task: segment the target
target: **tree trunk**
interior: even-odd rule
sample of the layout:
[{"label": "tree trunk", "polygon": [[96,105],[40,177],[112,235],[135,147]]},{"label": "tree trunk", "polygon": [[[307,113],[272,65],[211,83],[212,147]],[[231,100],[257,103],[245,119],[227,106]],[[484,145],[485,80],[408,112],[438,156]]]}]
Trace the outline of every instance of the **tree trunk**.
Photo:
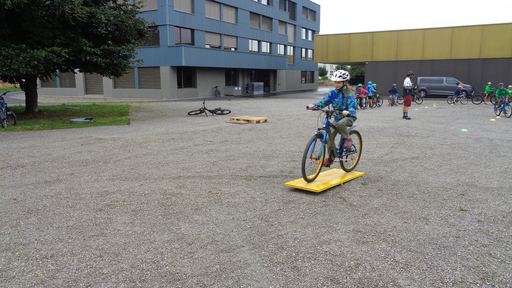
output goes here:
[{"label": "tree trunk", "polygon": [[25,113],[34,113],[38,112],[38,103],[37,82],[37,77],[33,76],[32,76],[25,78],[25,105],[26,103]]}]

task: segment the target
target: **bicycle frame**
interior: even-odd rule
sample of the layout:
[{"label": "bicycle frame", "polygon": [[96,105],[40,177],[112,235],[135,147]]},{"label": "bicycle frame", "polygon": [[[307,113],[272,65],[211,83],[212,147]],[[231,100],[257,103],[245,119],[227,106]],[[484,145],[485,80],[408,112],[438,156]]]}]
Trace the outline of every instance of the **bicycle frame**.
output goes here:
[{"label": "bicycle frame", "polygon": [[[350,155],[357,153],[356,151],[350,152],[344,153],[346,154],[341,154],[343,150],[342,147],[342,141],[338,142],[338,147],[336,147],[336,144],[332,138],[330,131],[331,131],[331,128],[335,129],[338,134],[342,135],[339,129],[333,124],[329,120],[329,116],[327,114],[322,128],[318,128],[316,135],[322,135],[322,146],[320,152],[320,156],[324,152],[323,150],[329,140],[331,141],[332,145],[332,150],[326,152],[330,153],[333,149],[334,150],[336,157],[342,157]],[[349,132],[358,125],[356,124],[348,128]],[[316,143],[314,143],[312,151],[314,150]],[[311,157],[313,152],[311,152],[310,157]],[[335,116],[329,115],[333,118]]]}]

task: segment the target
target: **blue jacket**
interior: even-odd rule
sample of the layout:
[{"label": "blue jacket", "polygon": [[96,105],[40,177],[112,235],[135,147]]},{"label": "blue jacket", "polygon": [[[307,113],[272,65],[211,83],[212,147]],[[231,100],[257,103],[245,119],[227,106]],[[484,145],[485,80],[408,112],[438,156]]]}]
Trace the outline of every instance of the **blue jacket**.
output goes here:
[{"label": "blue jacket", "polygon": [[397,89],[393,87],[394,88],[392,88],[387,92],[391,95],[396,95],[398,93]]},{"label": "blue jacket", "polygon": [[457,87],[457,88],[454,93],[454,96],[460,96],[458,95],[462,94],[462,90],[461,89]]},{"label": "blue jacket", "polygon": [[374,84],[370,85],[368,85],[366,89],[367,91],[368,89],[369,94],[368,92],[368,96],[372,96],[374,95],[372,94],[377,92],[373,86]]},{"label": "blue jacket", "polygon": [[[331,91],[319,102],[313,105],[319,108],[323,108],[331,104],[335,109],[343,110],[347,110],[354,120],[354,122],[357,118],[356,115],[356,111],[357,103],[354,96],[352,92],[349,93],[348,98],[345,98],[344,93],[346,89],[339,90],[335,89]],[[342,114],[338,114],[334,117],[336,122],[344,118],[346,116],[340,115]]]}]

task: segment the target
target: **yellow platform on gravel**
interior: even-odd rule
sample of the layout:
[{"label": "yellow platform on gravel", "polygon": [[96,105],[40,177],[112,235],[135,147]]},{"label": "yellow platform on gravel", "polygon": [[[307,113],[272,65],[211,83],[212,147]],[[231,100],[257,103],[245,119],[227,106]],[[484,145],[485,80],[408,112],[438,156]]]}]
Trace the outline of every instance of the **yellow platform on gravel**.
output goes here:
[{"label": "yellow platform on gravel", "polygon": [[324,172],[321,172],[315,181],[309,183],[302,179],[302,178],[285,183],[283,184],[286,186],[318,193],[326,190],[333,187],[349,181],[365,174],[366,173],[354,171],[350,172],[346,172],[341,169],[332,169]]}]

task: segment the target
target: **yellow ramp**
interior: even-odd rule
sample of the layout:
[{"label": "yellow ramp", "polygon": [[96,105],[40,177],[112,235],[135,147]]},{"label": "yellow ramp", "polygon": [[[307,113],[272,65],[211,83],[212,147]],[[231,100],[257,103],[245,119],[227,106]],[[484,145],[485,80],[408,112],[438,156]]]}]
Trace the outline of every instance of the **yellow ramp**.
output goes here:
[{"label": "yellow ramp", "polygon": [[345,172],[341,169],[332,169],[324,172],[321,172],[315,181],[309,183],[303,180],[302,178],[285,183],[283,184],[286,186],[318,193],[356,178],[361,176],[366,173],[353,171],[351,172]]}]

